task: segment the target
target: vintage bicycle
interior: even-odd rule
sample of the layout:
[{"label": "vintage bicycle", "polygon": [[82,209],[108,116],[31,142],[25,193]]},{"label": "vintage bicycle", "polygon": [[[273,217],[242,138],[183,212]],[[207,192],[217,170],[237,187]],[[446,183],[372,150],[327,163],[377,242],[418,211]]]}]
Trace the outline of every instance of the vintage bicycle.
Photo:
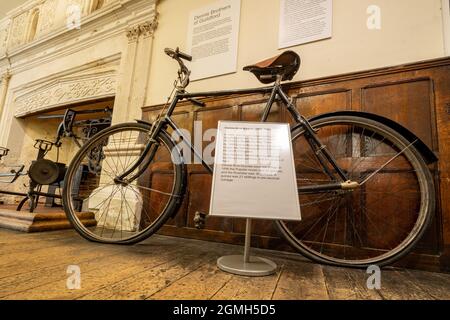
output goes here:
[{"label": "vintage bicycle", "polygon": [[[66,214],[77,231],[88,240],[113,244],[134,244],[152,235],[177,213],[185,195],[187,179],[186,163],[174,137],[179,137],[200,160],[203,150],[196,150],[184,136],[171,116],[180,101],[189,101],[200,108],[205,106],[200,98],[246,94],[267,94],[268,100],[260,121],[267,121],[274,102],[278,101],[289,111],[294,123],[291,129],[299,198],[302,214],[302,222],[276,221],[275,226],[291,246],[307,257],[317,262],[341,266],[362,267],[374,264],[381,266],[390,264],[407,254],[423,235],[432,217],[435,207],[435,191],[429,165],[438,160],[432,151],[410,131],[393,121],[374,114],[352,111],[332,112],[306,119],[283,89],[285,81],[291,81],[300,68],[301,59],[294,51],[287,51],[275,57],[244,68],[254,74],[261,83],[269,85],[261,88],[193,93],[185,91],[190,81],[190,72],[184,61],[191,61],[192,57],[178,50],[166,49],[165,53],[179,64],[178,78],[174,84],[174,89],[161,113],[152,123],[140,121],[115,125],[97,134],[80,149],[67,170],[63,199]],[[86,163],[91,163],[91,188],[82,192],[76,188],[76,175],[78,168]],[[84,227],[76,213],[80,210],[95,213],[97,223],[96,227]],[[214,168],[202,159],[203,166],[212,174]]]}]

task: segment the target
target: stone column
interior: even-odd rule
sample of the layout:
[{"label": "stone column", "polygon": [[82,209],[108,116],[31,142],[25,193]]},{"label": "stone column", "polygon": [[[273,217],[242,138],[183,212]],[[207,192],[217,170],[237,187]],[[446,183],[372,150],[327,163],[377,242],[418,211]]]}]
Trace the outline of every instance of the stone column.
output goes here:
[{"label": "stone column", "polygon": [[[151,22],[146,22],[130,27],[127,31],[127,49],[121,63],[119,80],[113,115],[113,124],[141,119],[142,113],[146,98],[151,61],[151,56],[153,36],[157,23],[155,19]],[[96,213],[98,225],[107,228],[119,228],[125,231],[136,231],[139,227],[143,202],[140,190],[135,186],[124,188],[116,185],[97,190],[94,196],[84,203],[84,210]],[[135,139],[136,143],[131,151],[128,145],[125,151],[117,139],[103,148],[104,156],[112,163],[121,163],[121,152],[125,152],[127,157],[133,156],[137,159],[145,146],[139,144],[138,136],[126,138]],[[108,205],[107,217],[104,212],[96,210],[107,197],[111,198]],[[106,174],[102,174],[100,181],[103,183],[111,178]],[[127,210],[123,210],[123,197],[127,197]]]},{"label": "stone column", "polygon": [[149,75],[150,71],[153,35],[157,25],[156,18],[155,20],[143,23],[133,26],[128,29],[126,34],[128,39],[128,43],[126,53],[122,60],[120,70],[120,81],[116,97],[113,118],[113,123],[115,124],[141,118],[142,108],[144,106],[147,93]]},{"label": "stone column", "polygon": [[137,60],[133,87],[131,105],[133,113],[132,116],[140,119],[142,114],[142,108],[145,107],[145,103],[148,89],[151,67],[151,61],[153,42],[153,37],[157,24],[156,20],[152,22],[146,22],[140,25],[139,24],[140,34],[136,59]]},{"label": "stone column", "polygon": [[1,121],[3,110],[5,106],[7,93],[8,93],[9,83],[11,76],[11,75],[8,70],[2,75],[1,79],[0,90],[0,121]]}]

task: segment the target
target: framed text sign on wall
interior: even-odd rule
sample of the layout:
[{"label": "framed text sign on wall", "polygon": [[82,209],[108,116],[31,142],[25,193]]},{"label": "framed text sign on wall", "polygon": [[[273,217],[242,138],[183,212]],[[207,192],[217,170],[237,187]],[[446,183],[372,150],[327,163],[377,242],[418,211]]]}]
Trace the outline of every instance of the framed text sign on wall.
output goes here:
[{"label": "framed text sign on wall", "polygon": [[301,220],[300,209],[289,124],[250,122],[219,121],[216,148],[210,211],[210,216],[216,216],[267,219],[294,220]]},{"label": "framed text sign on wall", "polygon": [[332,37],[332,18],[333,4],[332,0],[281,0],[279,35],[279,49],[299,45]]},{"label": "framed text sign on wall", "polygon": [[192,11],[189,18],[187,48],[193,57],[193,61],[190,67],[192,73],[191,80],[198,80],[215,76],[236,72],[237,68],[238,43],[240,19],[241,0],[221,0],[209,5]]}]

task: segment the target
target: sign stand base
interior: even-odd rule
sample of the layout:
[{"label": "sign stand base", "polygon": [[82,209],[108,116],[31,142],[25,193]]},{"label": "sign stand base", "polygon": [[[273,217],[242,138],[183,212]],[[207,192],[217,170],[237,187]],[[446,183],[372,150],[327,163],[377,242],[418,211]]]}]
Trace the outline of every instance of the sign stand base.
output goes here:
[{"label": "sign stand base", "polygon": [[245,243],[244,252],[244,256],[239,255],[225,256],[218,259],[217,264],[219,268],[223,271],[234,274],[244,276],[266,276],[271,275],[275,273],[277,269],[277,265],[272,261],[265,258],[250,256],[251,235],[252,219],[247,219]]}]

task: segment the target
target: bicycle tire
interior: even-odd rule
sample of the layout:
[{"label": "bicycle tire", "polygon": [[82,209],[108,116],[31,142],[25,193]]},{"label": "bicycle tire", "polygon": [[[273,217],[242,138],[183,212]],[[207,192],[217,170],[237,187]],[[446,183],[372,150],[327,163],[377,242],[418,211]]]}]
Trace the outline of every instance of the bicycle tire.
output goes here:
[{"label": "bicycle tire", "polygon": [[[290,245],[294,249],[306,257],[318,263],[337,266],[350,267],[365,268],[371,265],[385,266],[394,263],[409,253],[421,238],[429,225],[433,215],[435,206],[435,192],[432,175],[425,161],[418,150],[414,146],[410,146],[404,154],[407,154],[409,159],[413,161],[418,173],[418,178],[421,188],[420,211],[416,222],[413,228],[406,238],[397,246],[393,249],[383,253],[379,256],[368,259],[356,259],[346,261],[342,259],[338,259],[320,253],[308,246],[306,240],[301,240],[287,227],[287,223],[282,221],[276,221],[275,224],[279,233]],[[376,132],[385,134],[394,140],[401,146],[408,146],[411,142],[409,141],[399,133],[391,128],[379,122],[369,119],[357,116],[335,116],[331,115],[311,122],[313,128],[322,128],[327,125],[339,125],[339,123],[347,124],[352,123],[373,129]],[[300,128],[292,131],[292,139],[293,141],[304,135],[304,130]]]},{"label": "bicycle tire", "polygon": [[174,142],[166,131],[161,130],[157,139],[163,143],[171,150],[173,150],[172,154],[174,162],[174,169],[175,181],[172,195],[168,201],[168,203],[164,210],[153,223],[151,226],[131,237],[121,240],[113,240],[100,237],[95,235],[91,232],[83,224],[77,216],[73,201],[71,194],[74,177],[82,160],[86,158],[86,154],[92,146],[106,136],[117,132],[131,130],[136,130],[144,132],[149,132],[151,128],[148,124],[140,123],[124,123],[113,126],[98,133],[89,140],[76,154],[68,168],[65,178],[65,187],[63,193],[63,203],[65,212],[67,217],[77,232],[84,238],[93,242],[108,244],[131,245],[143,241],[159,230],[178,210],[182,202],[185,193],[186,179],[186,171],[183,159]]}]

